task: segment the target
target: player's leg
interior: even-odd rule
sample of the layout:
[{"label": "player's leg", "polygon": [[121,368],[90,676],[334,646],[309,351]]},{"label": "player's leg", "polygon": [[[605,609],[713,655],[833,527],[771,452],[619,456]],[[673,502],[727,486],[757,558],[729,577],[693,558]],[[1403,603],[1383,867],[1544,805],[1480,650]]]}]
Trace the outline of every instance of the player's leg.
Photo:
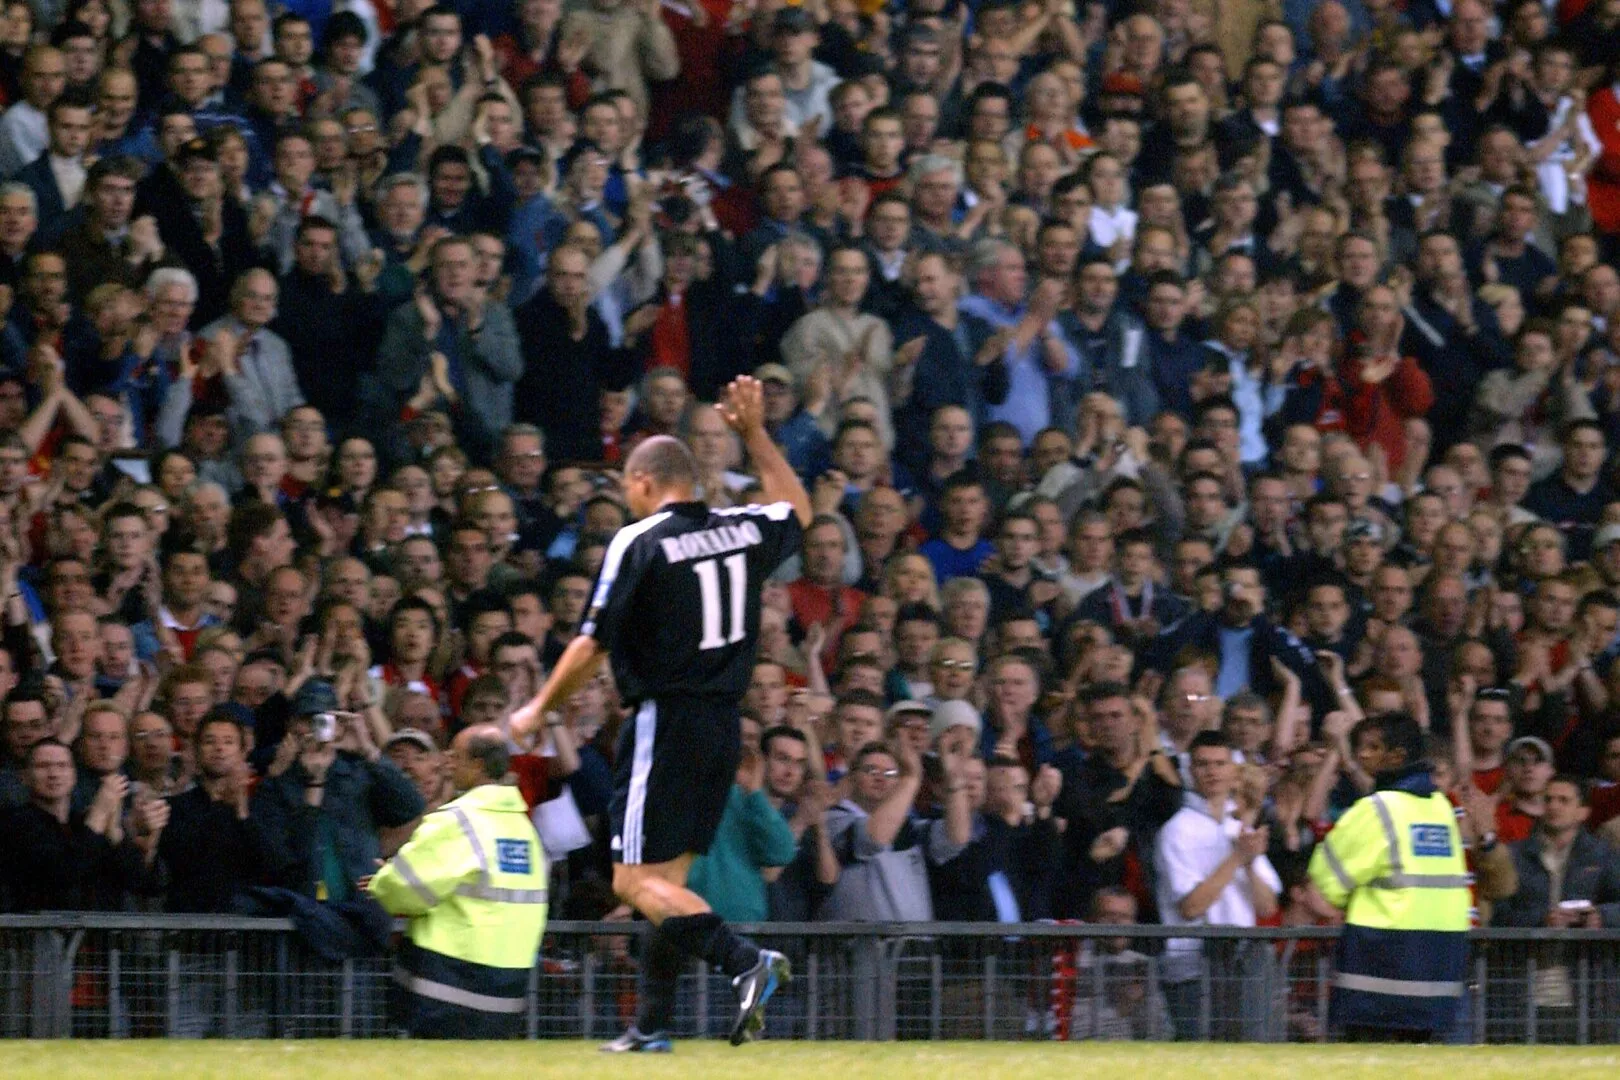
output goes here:
[{"label": "player's leg", "polygon": [[613,887],[616,895],[656,925],[661,925],[666,918],[705,913],[711,909],[704,900],[684,886],[695,856],[689,851],[668,862],[653,864],[637,864],[615,863],[613,870]]},{"label": "player's leg", "polygon": [[666,863],[636,866],[617,865],[613,868],[615,893],[655,925],[654,939],[664,938],[686,955],[701,959],[735,977],[752,968],[758,961],[760,950],[756,945],[734,932],[704,900],[683,885],[694,856],[688,853]]},{"label": "player's leg", "polygon": [[672,1048],[668,1032],[672,1024],[676,989],[684,954],[656,929],[669,915],[707,910],[707,905],[683,887],[691,858],[678,859],[674,865],[642,863],[642,853],[647,806],[654,781],[652,766],[657,731],[655,706],[647,702],[625,724],[618,747],[614,794],[609,806],[614,863],[613,890],[624,901],[648,918],[655,928],[647,937],[638,975],[638,1005],[636,1022],[622,1035],[601,1047],[608,1052],[666,1052]]},{"label": "player's leg", "polygon": [[759,1011],[786,975],[785,958],[762,950],[736,933],[685,885],[693,859],[710,847],[725,811],[740,755],[736,712],[704,703],[680,701],[642,704],[620,749],[621,782],[611,809],[614,829],[614,892],[654,923],[643,968],[644,1022],[668,1024],[681,957],[699,958],[730,975],[746,1008],[737,1021],[738,1031],[757,1029]]},{"label": "player's leg", "polygon": [[643,964],[636,1028],[641,1033],[664,1032],[671,1022],[678,973],[686,957],[699,958],[730,976],[738,997],[738,1013],[730,1036],[733,1046],[748,1040],[763,1026],[763,1009],[778,987],[791,976],[785,955],[761,948],[736,932],[700,898],[683,886],[694,855],[689,853],[666,863],[635,866],[615,865],[614,884],[616,894],[654,923]]}]

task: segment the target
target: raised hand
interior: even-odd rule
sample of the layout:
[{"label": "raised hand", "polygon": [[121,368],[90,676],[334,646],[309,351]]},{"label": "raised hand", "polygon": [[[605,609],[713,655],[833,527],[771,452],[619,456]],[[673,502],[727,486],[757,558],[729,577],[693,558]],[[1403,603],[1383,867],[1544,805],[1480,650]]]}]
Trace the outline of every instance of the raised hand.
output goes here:
[{"label": "raised hand", "polygon": [[130,223],[129,236],[130,253],[133,260],[139,262],[152,258],[162,257],[164,250],[155,218],[149,214],[138,217]]},{"label": "raised hand", "polygon": [[1124,826],[1116,826],[1100,834],[1094,841],[1089,851],[1089,856],[1092,862],[1097,863],[1107,862],[1124,853],[1129,841],[1129,830]]},{"label": "raised hand", "polygon": [[437,305],[429,295],[424,287],[419,287],[416,292],[414,302],[423,321],[424,331],[424,336],[430,343],[436,339],[442,324],[442,316]]},{"label": "raised hand", "polygon": [[430,354],[430,368],[429,372],[435,389],[448,401],[454,404],[458,399],[458,395],[451,378],[448,359],[443,352],[435,351]]},{"label": "raised hand", "polygon": [[893,356],[893,363],[896,368],[907,367],[915,363],[919,358],[926,344],[926,337],[919,336],[903,344],[896,349]]},{"label": "raised hand", "polygon": [[1031,800],[1037,808],[1048,808],[1053,805],[1062,789],[1062,775],[1054,766],[1047,764],[1039,768],[1030,788]]},{"label": "raised hand", "polygon": [[764,431],[765,421],[763,384],[752,376],[744,375],[733,380],[725,389],[721,400],[716,406],[726,423],[740,436],[746,439],[750,435]]},{"label": "raised hand", "polygon": [[836,469],[832,469],[818,477],[813,485],[812,496],[812,504],[818,514],[836,513],[843,500],[848,481],[844,473]]},{"label": "raised hand", "polygon": [[380,249],[372,248],[367,254],[356,262],[354,269],[355,278],[363,292],[371,292],[384,268],[385,260],[384,254]]},{"label": "raised hand", "polygon": [[207,358],[212,372],[219,375],[232,376],[238,374],[238,350],[239,342],[236,334],[224,328],[216,331],[208,343]]},{"label": "raised hand", "polygon": [[1322,726],[1323,733],[1336,743],[1345,740],[1354,725],[1354,719],[1350,713],[1343,711],[1337,710],[1326,714],[1323,719]]}]

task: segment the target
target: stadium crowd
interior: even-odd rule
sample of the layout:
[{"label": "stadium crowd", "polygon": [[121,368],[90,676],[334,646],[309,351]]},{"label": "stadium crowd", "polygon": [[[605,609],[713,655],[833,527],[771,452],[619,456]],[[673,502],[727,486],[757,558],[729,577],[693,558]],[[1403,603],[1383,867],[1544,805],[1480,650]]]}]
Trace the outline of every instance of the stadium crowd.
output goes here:
[{"label": "stadium crowd", "polygon": [[[1620,438],[1620,0],[1147,0],[1141,3],[882,0],[467,0],[429,7],[420,0],[5,0],[0,16],[0,563],[0,910],[233,911],[255,885],[340,901],[451,792],[443,752],[452,733],[525,703],[582,622],[608,542],[628,520],[616,465],[647,434],[685,438],[717,508],[750,500],[755,483],[712,399],[738,373],[764,382],[771,432],[812,490],[817,517],[757,613],[763,642],[741,720],[748,749],[718,843],[693,872],[696,887],[727,919],[1070,919],[1238,925],[1332,921],[1304,873],[1312,847],[1371,782],[1387,715],[1416,716],[1471,846],[1481,920],[1512,926],[1620,927],[1620,481],[1610,457]],[[622,703],[605,676],[580,693],[513,766],[555,861],[553,911],[576,918],[617,915],[602,828]],[[1173,1020],[1198,1002],[1172,947],[1165,991]]]}]

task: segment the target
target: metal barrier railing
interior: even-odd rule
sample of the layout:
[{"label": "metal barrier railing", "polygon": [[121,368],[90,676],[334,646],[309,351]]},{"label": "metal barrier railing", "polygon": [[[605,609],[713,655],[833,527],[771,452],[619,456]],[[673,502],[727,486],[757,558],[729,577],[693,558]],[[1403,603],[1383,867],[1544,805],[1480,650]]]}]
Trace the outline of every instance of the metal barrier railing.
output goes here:
[{"label": "metal barrier railing", "polygon": [[[1060,924],[760,924],[742,929],[791,956],[797,977],[772,1001],[766,1037],[806,1039],[1185,1039],[1270,1042],[1327,1040],[1334,929],[1306,927],[1252,929]],[[200,916],[49,914],[0,918],[0,1037],[381,1037],[395,1034],[386,1009],[391,963],[386,957],[328,963],[309,951],[287,920]],[[1509,1043],[1620,1043],[1620,931],[1475,930],[1471,979],[1459,1006],[1458,1041]],[[526,1031],[530,1038],[605,1038],[619,1031],[634,1015],[635,959],[643,923],[551,922],[529,985]],[[697,963],[681,980],[675,1031],[682,1036],[720,1035],[730,1024],[732,1001],[726,979]]]}]

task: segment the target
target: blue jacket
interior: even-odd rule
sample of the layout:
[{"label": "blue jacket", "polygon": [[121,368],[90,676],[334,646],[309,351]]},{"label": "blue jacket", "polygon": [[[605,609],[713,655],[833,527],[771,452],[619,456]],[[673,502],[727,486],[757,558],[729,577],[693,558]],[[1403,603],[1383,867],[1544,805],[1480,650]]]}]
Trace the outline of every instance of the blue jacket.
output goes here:
[{"label": "blue jacket", "polygon": [[[1313,855],[1311,875],[1331,903],[1349,902],[1346,923],[1338,944],[1335,984],[1330,1001],[1331,1026],[1444,1033],[1454,1027],[1469,963],[1467,878],[1452,809],[1438,794],[1426,764],[1421,763],[1378,777],[1378,791],[1357,803]],[[1343,900],[1339,894],[1352,879],[1356,886]]]},{"label": "blue jacket", "polygon": [[326,774],[324,799],[318,809],[305,802],[306,773],[299,763],[261,785],[252,800],[250,815],[261,825],[265,845],[266,877],[273,882],[322,899],[323,890],[333,900],[350,899],[356,881],[374,873],[381,853],[378,829],[406,824],[422,814],[426,804],[411,782],[384,756],[373,762],[347,752],[340,752]]},{"label": "blue jacket", "polygon": [[[1569,853],[1560,898],[1564,900],[1589,900],[1598,911],[1605,930],[1620,927],[1620,857],[1599,838],[1583,829],[1577,832]],[[1512,846],[1519,886],[1514,895],[1498,902],[1493,909],[1492,925],[1497,926],[1543,927],[1551,902],[1550,877],[1541,858],[1543,836],[1536,830],[1525,840]]]},{"label": "blue jacket", "polygon": [[831,453],[828,441],[810,414],[800,409],[771,432],[772,438],[782,450],[784,456],[803,480],[810,481],[831,467]]},{"label": "blue jacket", "polygon": [[960,338],[918,309],[908,308],[890,322],[896,348],[920,337],[926,342],[915,364],[911,394],[894,409],[897,455],[912,469],[926,468],[928,450],[928,430],[934,410],[949,405],[964,407],[977,425],[986,406],[1004,403],[1009,389],[1006,359],[999,357],[984,367],[974,363],[978,351],[995,332],[989,323],[973,315],[962,313],[959,324]]},{"label": "blue jacket", "polygon": [[38,229],[41,239],[48,243],[54,243],[66,229],[68,223],[68,212],[65,201],[50,165],[49,150],[19,171],[14,180],[27,185],[33,192],[36,200]]},{"label": "blue jacket", "polygon": [[[1053,739],[1049,730],[1041,718],[1031,712],[1027,722],[1027,739],[1035,768],[1051,762],[1054,755]],[[988,715],[981,731],[980,758],[987,762],[995,756],[995,748],[1001,737],[1000,733],[988,720]]]},{"label": "blue jacket", "polygon": [[[1301,678],[1301,696],[1311,706],[1316,722],[1336,707],[1336,697],[1317,664],[1314,653],[1290,632],[1261,616],[1249,623],[1251,629],[1249,671],[1250,689],[1268,697],[1279,689],[1269,661],[1275,658]],[[1143,652],[1139,667],[1168,674],[1174,669],[1178,655],[1189,648],[1219,658],[1220,654],[1220,613],[1195,612],[1164,630]]]}]

